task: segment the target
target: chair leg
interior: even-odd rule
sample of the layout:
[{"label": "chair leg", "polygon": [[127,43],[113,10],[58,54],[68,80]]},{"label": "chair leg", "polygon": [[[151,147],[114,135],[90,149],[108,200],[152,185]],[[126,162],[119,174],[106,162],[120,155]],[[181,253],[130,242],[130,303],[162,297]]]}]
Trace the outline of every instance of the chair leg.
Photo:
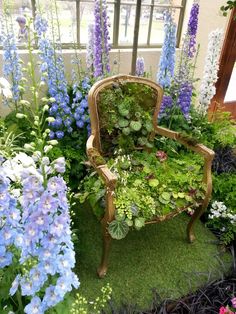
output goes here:
[{"label": "chair leg", "polygon": [[112,239],[110,235],[107,230],[107,222],[106,220],[102,222],[103,236],[103,249],[101,263],[97,270],[97,273],[100,278],[101,278],[105,277],[106,273],[107,273],[109,257],[110,248]]},{"label": "chair leg", "polygon": [[187,227],[187,233],[188,241],[191,243],[193,243],[195,239],[195,237],[193,229],[196,222],[201,216],[203,213],[206,207],[205,204],[202,204],[195,210],[193,215],[192,215]]}]

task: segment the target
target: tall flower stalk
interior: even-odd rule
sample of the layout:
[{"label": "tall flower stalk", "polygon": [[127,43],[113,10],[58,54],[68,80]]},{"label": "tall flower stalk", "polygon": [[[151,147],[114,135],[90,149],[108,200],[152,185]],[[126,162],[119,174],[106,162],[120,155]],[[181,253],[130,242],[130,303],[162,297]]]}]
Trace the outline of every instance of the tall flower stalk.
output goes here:
[{"label": "tall flower stalk", "polygon": [[108,29],[109,25],[107,13],[107,7],[106,0],[95,0],[94,13],[95,18],[94,33],[94,77],[100,77],[104,76],[110,72],[109,57],[110,46],[109,41],[109,31]]},{"label": "tall flower stalk", "polygon": [[214,95],[216,90],[215,85],[217,81],[218,77],[217,75],[219,67],[219,60],[221,49],[223,37],[223,30],[219,29],[216,29],[209,34],[209,40],[205,62],[205,65],[203,74],[203,78],[201,82],[200,88],[199,101],[199,111],[204,114],[206,113],[211,100]]},{"label": "tall flower stalk", "polygon": [[[55,137],[59,139],[63,137],[65,131],[69,133],[73,132],[72,125],[73,121],[73,117],[71,109],[69,103],[69,97],[67,91],[67,81],[65,75],[64,63],[61,50],[59,45],[50,41],[47,36],[48,25],[46,20],[42,16],[38,14],[35,20],[35,29],[37,33],[39,49],[39,54],[41,61],[40,69],[43,81],[46,81],[48,87],[48,91],[51,98],[49,113],[56,119],[50,123],[51,131],[51,138]],[[60,49],[56,49],[57,46]]]},{"label": "tall flower stalk", "polygon": [[174,75],[175,60],[176,46],[176,24],[174,23],[171,11],[165,11],[164,16],[164,40],[162,48],[160,60],[159,65],[159,70],[157,74],[157,82],[164,88],[168,87],[171,85],[171,81]]},{"label": "tall flower stalk", "polygon": [[10,13],[6,3],[4,0],[3,5],[3,9],[2,30],[3,55],[3,73],[6,78],[11,82],[11,86],[13,100],[15,104],[17,110],[17,103],[20,99],[23,88],[21,87],[22,79],[22,69],[15,37],[13,29],[13,26]]},{"label": "tall flower stalk", "polygon": [[86,52],[86,59],[87,71],[90,76],[92,76],[94,72],[94,47],[95,49],[94,40],[94,26],[93,24],[89,24],[88,29],[88,42]]},{"label": "tall flower stalk", "polygon": [[187,33],[185,34],[182,51],[181,53],[177,70],[175,77],[175,84],[178,88],[177,106],[181,109],[185,117],[188,119],[191,105],[193,88],[193,77],[195,65],[194,60],[197,54],[196,43],[196,38],[198,23],[199,7],[198,0],[195,0],[192,6],[189,19]]}]

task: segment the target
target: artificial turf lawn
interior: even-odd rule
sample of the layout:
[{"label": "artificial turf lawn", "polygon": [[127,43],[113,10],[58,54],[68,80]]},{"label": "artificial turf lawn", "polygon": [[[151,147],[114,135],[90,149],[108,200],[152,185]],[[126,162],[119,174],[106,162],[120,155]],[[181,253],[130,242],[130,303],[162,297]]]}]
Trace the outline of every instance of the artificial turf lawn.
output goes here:
[{"label": "artificial turf lawn", "polygon": [[76,245],[77,261],[78,261],[76,271],[79,276],[81,283],[79,293],[90,301],[95,299],[100,294],[100,290],[108,281],[113,290],[112,295],[118,305],[121,301],[126,301],[133,304],[137,304],[142,308],[150,308],[153,287],[163,298],[177,298],[195,290],[209,280],[209,274],[211,279],[220,277],[223,271],[227,271],[231,263],[231,256],[227,253],[220,253],[216,244],[216,238],[199,220],[195,227],[196,241],[192,244],[188,244],[186,236],[186,228],[189,217],[184,213],[171,220],[160,223],[147,226],[139,231],[131,231],[125,239],[118,241],[113,239],[110,256],[110,262],[108,272],[104,279],[99,279],[96,274],[96,269],[100,262],[102,244],[101,231],[101,226],[89,208],[83,207],[79,207],[77,216],[79,240]]}]

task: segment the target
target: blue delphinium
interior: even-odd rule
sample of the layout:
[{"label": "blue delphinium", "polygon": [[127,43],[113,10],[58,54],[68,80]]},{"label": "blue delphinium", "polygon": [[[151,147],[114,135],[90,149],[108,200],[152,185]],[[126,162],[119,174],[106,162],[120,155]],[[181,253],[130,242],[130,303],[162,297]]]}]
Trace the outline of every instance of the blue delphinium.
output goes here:
[{"label": "blue delphinium", "polygon": [[88,108],[88,93],[91,87],[91,83],[89,78],[85,77],[84,79],[79,82],[75,82],[73,86],[73,96],[74,94],[72,106],[73,110],[74,118],[76,122],[76,126],[80,129],[87,127],[88,134],[90,134],[91,129],[90,124],[90,120]]},{"label": "blue delphinium", "polygon": [[[44,157],[36,164],[33,159],[25,154],[20,153],[12,159],[5,161],[1,159],[0,172],[0,269],[12,263],[13,255],[9,248],[15,246],[19,251],[20,255],[19,264],[28,265],[21,274],[18,274],[12,284],[10,291],[10,295],[14,295],[18,289],[22,296],[32,297],[31,301],[25,308],[25,313],[43,313],[64,299],[65,294],[73,289],[72,287],[78,288],[79,282],[77,277],[72,270],[75,264],[75,254],[73,244],[71,237],[69,207],[67,199],[67,186],[60,174],[65,171],[65,160],[62,156],[51,163],[47,157]],[[16,182],[19,194],[12,197],[14,182]],[[11,170],[15,166],[16,171]]]},{"label": "blue delphinium", "polygon": [[174,75],[175,60],[176,46],[176,24],[174,23],[172,15],[170,11],[165,11],[164,16],[164,40],[162,48],[160,60],[159,65],[159,71],[157,75],[157,81],[163,88],[168,87],[171,85],[171,81]]},{"label": "blue delphinium", "polygon": [[[72,286],[79,287],[78,277],[71,271],[75,264],[75,255],[71,238],[69,207],[66,194],[67,187],[61,175],[53,176],[45,181],[40,169],[37,173],[27,176],[22,182],[22,198],[21,202],[22,210],[22,223],[24,235],[24,240],[20,245],[21,252],[20,263],[23,263],[29,260],[34,259],[33,267],[27,272],[17,277],[10,292],[13,296],[19,284],[22,296],[32,296],[31,302],[25,307],[25,312],[28,313],[34,308],[38,309],[39,313],[43,313],[48,309],[64,299],[65,294],[72,290]],[[65,170],[65,162],[64,158],[60,158],[52,163],[52,167],[60,173]],[[41,290],[43,286],[46,288],[44,296],[40,299],[36,294]],[[54,284],[49,285],[49,278],[54,275],[57,278]]]},{"label": "blue delphinium", "polygon": [[94,33],[94,77],[100,77],[105,75],[110,72],[109,59],[110,44],[109,43],[109,31],[108,29],[109,25],[107,13],[107,7],[106,0],[95,0],[94,13],[95,18]]},{"label": "blue delphinium", "polygon": [[22,71],[21,64],[19,56],[18,49],[16,45],[16,40],[14,34],[12,23],[9,21],[8,17],[4,14],[3,22],[5,22],[4,26],[2,22],[2,33],[1,35],[2,39],[3,51],[3,72],[4,76],[8,78],[12,83],[12,87],[11,88],[13,96],[13,100],[16,102],[20,99],[20,95],[21,93],[20,89],[20,85],[22,77]]},{"label": "blue delphinium", "polygon": [[144,75],[144,70],[145,66],[144,59],[143,57],[138,57],[136,61],[136,75],[140,77],[143,77]]},{"label": "blue delphinium", "polygon": [[16,199],[10,194],[9,189],[10,185],[10,181],[4,174],[3,168],[0,165],[0,225],[0,268],[4,268],[5,266],[9,266],[12,262],[13,255],[10,249],[14,243],[17,232],[19,228],[20,212],[17,208]]},{"label": "blue delphinium", "polygon": [[47,22],[41,15],[37,15],[35,19],[35,29],[37,33],[38,39],[39,50],[39,54],[41,61],[40,69],[42,76],[42,80],[46,81],[48,86],[48,92],[52,99],[49,111],[50,115],[54,117],[55,121],[50,123],[51,130],[50,137],[52,138],[56,137],[60,139],[64,136],[64,132],[71,133],[73,130],[72,126],[73,122],[73,116],[69,102],[69,97],[67,91],[67,81],[65,75],[64,63],[62,55],[60,48],[56,49],[54,44],[47,38],[47,31],[48,27]]}]

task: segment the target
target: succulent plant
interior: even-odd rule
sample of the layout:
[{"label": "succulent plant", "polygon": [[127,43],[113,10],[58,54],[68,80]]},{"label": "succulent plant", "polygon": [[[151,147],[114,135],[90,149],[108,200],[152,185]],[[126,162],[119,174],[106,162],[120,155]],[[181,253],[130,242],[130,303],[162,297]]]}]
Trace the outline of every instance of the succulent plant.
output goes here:
[{"label": "succulent plant", "polygon": [[142,128],[142,124],[141,121],[131,121],[130,124],[130,128],[134,131],[138,131]]}]

